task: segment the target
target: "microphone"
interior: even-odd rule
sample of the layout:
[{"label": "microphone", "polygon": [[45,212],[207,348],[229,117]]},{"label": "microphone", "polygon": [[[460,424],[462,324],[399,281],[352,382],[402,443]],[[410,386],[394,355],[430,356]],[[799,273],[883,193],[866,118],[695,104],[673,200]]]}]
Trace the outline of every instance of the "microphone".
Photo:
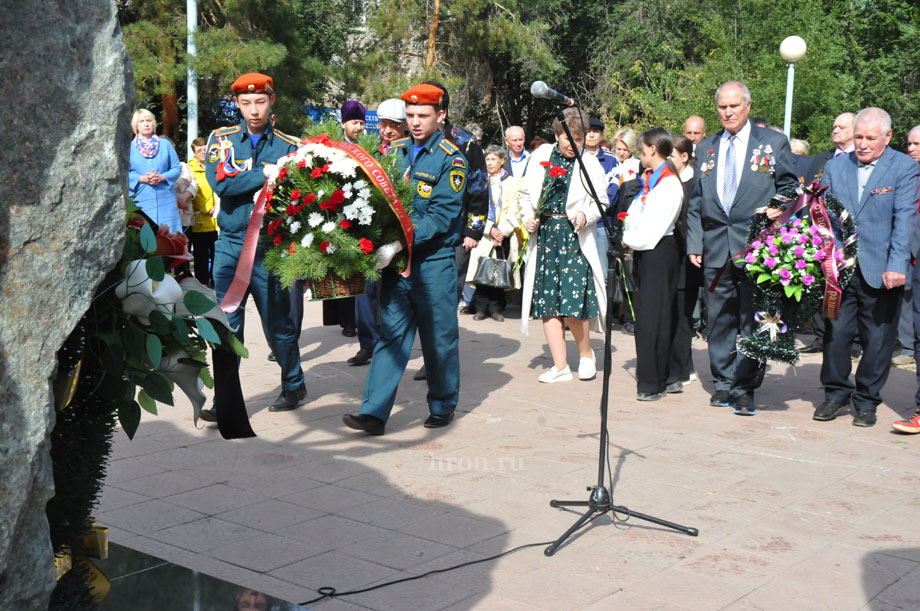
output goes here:
[{"label": "microphone", "polygon": [[544,81],[536,81],[531,84],[530,93],[536,98],[540,98],[549,100],[557,104],[568,107],[577,106],[574,100],[548,87]]}]

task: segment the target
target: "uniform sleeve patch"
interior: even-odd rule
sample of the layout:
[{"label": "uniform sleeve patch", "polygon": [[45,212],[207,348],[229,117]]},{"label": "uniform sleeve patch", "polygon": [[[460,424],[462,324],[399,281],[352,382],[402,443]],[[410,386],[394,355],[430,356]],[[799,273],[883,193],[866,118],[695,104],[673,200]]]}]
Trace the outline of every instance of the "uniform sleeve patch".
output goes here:
[{"label": "uniform sleeve patch", "polygon": [[466,168],[466,163],[462,157],[454,157],[451,162],[451,166],[464,169]]},{"label": "uniform sleeve patch", "polygon": [[417,185],[417,191],[419,196],[426,199],[430,198],[433,190],[432,184],[420,180]]},{"label": "uniform sleeve patch", "polygon": [[216,142],[210,146],[208,150],[207,157],[208,162],[214,164],[219,160],[220,156],[220,145]]},{"label": "uniform sleeve patch", "polygon": [[458,193],[462,192],[465,185],[466,180],[466,176],[464,171],[460,170],[451,170],[449,175],[451,188]]},{"label": "uniform sleeve patch", "polygon": [[415,171],[412,178],[427,181],[434,183],[437,182],[437,178],[435,175],[422,171]]}]

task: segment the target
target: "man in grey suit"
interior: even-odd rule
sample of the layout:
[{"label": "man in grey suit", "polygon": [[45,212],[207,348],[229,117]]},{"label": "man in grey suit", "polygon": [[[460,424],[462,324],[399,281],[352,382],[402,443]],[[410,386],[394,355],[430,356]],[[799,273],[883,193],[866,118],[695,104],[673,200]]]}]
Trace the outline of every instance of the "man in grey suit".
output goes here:
[{"label": "man in grey suit", "polygon": [[[880,391],[887,379],[906,277],[911,258],[911,239],[917,219],[918,164],[909,157],[888,147],[892,136],[890,115],[881,108],[867,108],[858,113],[854,125],[855,152],[827,161],[822,181],[853,216],[859,232],[859,250],[855,273],[843,293],[838,319],[827,321],[821,377],[826,400],[814,411],[813,419],[823,421],[832,420],[852,402],[855,410],[853,425],[867,427],[876,424],[876,409],[881,400]],[[850,345],[858,334],[863,352],[853,383],[848,379],[851,370]]]},{"label": "man in grey suit", "polygon": [[730,81],[720,85],[715,97],[722,130],[697,144],[695,175],[699,177],[690,199],[688,211],[688,256],[693,264],[703,268],[705,287],[714,287],[707,294],[710,366],[716,388],[709,404],[715,406],[734,405],[735,415],[755,415],[754,391],[763,381],[764,364],[743,356],[736,349],[737,336],[749,333],[753,324],[752,283],[743,270],[732,264],[729,257],[745,248],[753,212],[767,203],[780,188],[797,184],[793,158],[786,136],[780,133],[752,125],[748,119],[751,106],[750,92],[742,82]]}]

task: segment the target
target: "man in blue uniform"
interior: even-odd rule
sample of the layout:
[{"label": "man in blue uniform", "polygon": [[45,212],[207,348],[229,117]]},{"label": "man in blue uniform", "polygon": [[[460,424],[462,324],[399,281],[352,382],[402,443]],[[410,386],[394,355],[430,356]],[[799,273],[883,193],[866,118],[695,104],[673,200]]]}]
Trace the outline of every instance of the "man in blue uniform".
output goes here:
[{"label": "man in blue uniform", "polygon": [[412,216],[414,237],[409,278],[403,278],[390,269],[383,271],[381,292],[382,324],[366,381],[360,414],[346,414],[342,419],[348,427],[374,435],[382,435],[394,403],[397,387],[407,365],[417,329],[422,346],[428,381],[427,398],[430,414],[423,424],[428,428],[442,427],[450,423],[459,398],[458,320],[455,299],[456,266],[454,248],[459,239],[462,204],[467,177],[467,160],[438,127],[438,121],[444,121],[443,90],[424,83],[411,88],[400,97],[406,102],[406,115],[411,137],[391,142],[390,154],[398,155],[415,193]]},{"label": "man in blue uniform", "polygon": [[[265,182],[264,168],[276,163],[279,158],[296,149],[297,140],[273,127],[270,121],[271,108],[276,98],[271,77],[256,73],[249,73],[238,78],[231,87],[244,120],[241,124],[213,131],[208,142],[206,172],[207,180],[220,199],[221,207],[217,220],[220,232],[215,248],[213,271],[217,300],[221,301],[234,279],[249,221],[254,205],[254,196]],[[261,246],[256,250],[249,287],[238,309],[227,317],[239,340],[243,340],[246,298],[251,294],[259,312],[265,337],[282,371],[282,392],[270,407],[269,411],[287,411],[297,408],[306,397],[304,377],[300,364],[298,333],[289,315],[290,304],[289,293],[282,289],[277,278],[269,274],[263,263],[264,252]],[[212,410],[203,410],[202,419],[214,422],[215,415]]]}]

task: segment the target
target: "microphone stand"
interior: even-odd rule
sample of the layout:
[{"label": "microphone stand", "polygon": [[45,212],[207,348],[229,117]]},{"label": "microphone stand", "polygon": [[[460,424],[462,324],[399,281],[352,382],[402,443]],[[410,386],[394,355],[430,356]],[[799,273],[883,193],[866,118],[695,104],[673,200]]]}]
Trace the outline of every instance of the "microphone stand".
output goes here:
[{"label": "microphone stand", "polygon": [[[608,265],[606,291],[607,301],[607,308],[605,320],[604,363],[601,411],[600,446],[597,484],[586,489],[591,493],[588,501],[576,501],[550,500],[550,506],[555,508],[564,507],[588,507],[587,511],[553,543],[543,550],[546,556],[552,556],[560,545],[596,515],[600,515],[609,511],[651,522],[693,536],[698,536],[698,529],[681,525],[631,510],[624,506],[613,505],[612,495],[604,483],[608,450],[608,434],[607,430],[610,377],[612,368],[611,357],[611,340],[613,309],[613,284],[616,280],[614,265],[617,258],[613,241],[609,240],[607,256]],[[566,136],[573,147],[581,175],[587,179],[588,190],[600,213],[608,236],[613,237],[612,223],[602,206],[593,184],[588,175],[581,153],[577,147],[564,117],[563,108],[557,110],[557,118],[561,123]]]}]

